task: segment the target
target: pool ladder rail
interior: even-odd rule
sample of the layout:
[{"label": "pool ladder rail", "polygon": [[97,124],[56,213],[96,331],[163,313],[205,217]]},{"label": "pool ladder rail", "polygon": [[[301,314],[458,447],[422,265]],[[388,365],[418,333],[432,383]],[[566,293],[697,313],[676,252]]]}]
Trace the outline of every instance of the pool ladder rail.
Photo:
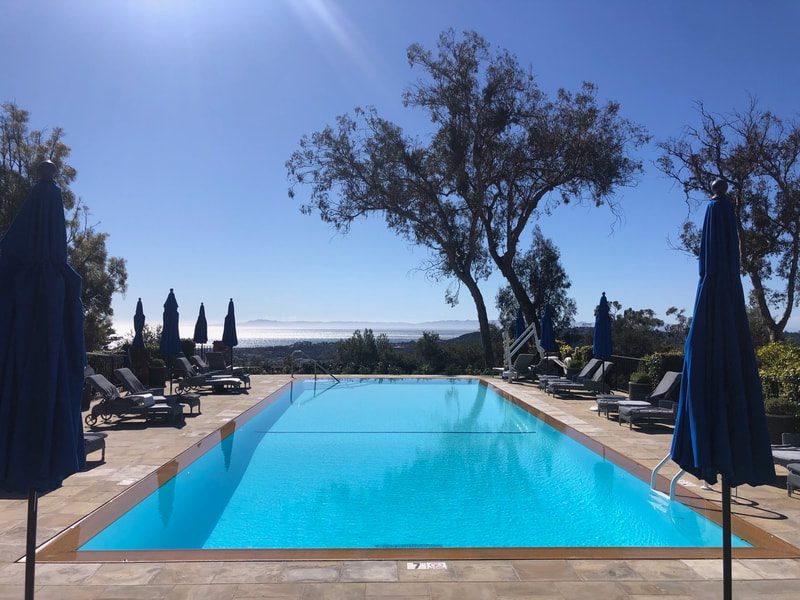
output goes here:
[{"label": "pool ladder rail", "polygon": [[340,380],[333,374],[328,371],[319,361],[309,356],[301,350],[295,350],[290,354],[291,372],[291,377],[294,378],[294,359],[295,355],[313,363],[314,367],[314,380],[317,381],[318,371],[319,370],[334,379],[336,383],[340,383]]},{"label": "pool ladder rail", "polygon": [[660,495],[670,500],[674,500],[679,479],[686,472],[682,468],[677,474],[672,477],[669,488],[669,495],[665,494],[657,489],[657,479],[658,473],[666,464],[671,459],[671,454],[667,454],[656,466],[651,473],[650,487],[652,492]]}]

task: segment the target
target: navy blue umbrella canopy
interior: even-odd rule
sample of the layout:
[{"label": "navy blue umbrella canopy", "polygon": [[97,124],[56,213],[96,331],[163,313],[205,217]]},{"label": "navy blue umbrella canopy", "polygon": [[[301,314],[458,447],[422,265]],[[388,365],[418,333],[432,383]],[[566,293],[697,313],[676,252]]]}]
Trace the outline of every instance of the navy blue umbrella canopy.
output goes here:
[{"label": "navy blue umbrella canopy", "polygon": [[160,351],[163,356],[175,356],[181,353],[182,350],[180,341],[179,326],[179,320],[178,305],[172,288],[170,291],[164,305],[162,328],[160,343]]},{"label": "navy blue umbrella canopy", "polygon": [[195,325],[193,339],[194,343],[204,344],[208,342],[207,326],[207,322],[203,303],[201,303],[197,320]]},{"label": "navy blue umbrella canopy", "polygon": [[143,307],[140,297],[137,302],[136,311],[134,317],[134,338],[132,344],[133,347],[138,347],[143,348],[144,346],[143,331],[145,323],[145,316],[143,312]]},{"label": "navy blue umbrella canopy", "polygon": [[519,339],[523,334],[526,328],[524,317],[523,313],[521,308],[518,308],[516,316],[515,325],[515,339]]},{"label": "navy blue umbrella canopy", "polygon": [[732,599],[731,487],[743,484],[757,485],[774,483],[775,475],[760,383],[741,284],[737,224],[733,206],[726,196],[727,183],[719,179],[711,185],[716,195],[707,208],[703,227],[699,260],[700,279],[697,290],[692,324],[687,337],[678,409],[671,451],[672,459],[686,471],[709,483],[716,483],[718,473],[722,478],[723,576],[723,599]]},{"label": "navy blue umbrella canopy", "polygon": [[597,308],[593,336],[593,357],[603,359],[609,359],[613,353],[611,330],[611,321],[608,304],[605,292],[603,292]]},{"label": "navy blue umbrella canopy", "polygon": [[552,307],[548,302],[544,307],[543,316],[541,322],[541,330],[540,343],[546,352],[553,352],[557,350],[552,320]]},{"label": "navy blue umbrella canopy", "polygon": [[222,341],[228,347],[232,348],[238,345],[234,307],[233,299],[230,299],[227,313],[224,320],[224,325]]},{"label": "navy blue umbrella canopy", "polygon": [[60,188],[47,179],[37,184],[0,243],[0,488],[18,492],[42,492],[59,486],[64,479],[86,466],[80,403],[83,386],[83,370],[86,358],[83,333],[83,308],[81,300],[81,278],[68,264],[63,202]]},{"label": "navy blue umbrella canopy", "polygon": [[774,482],[775,474],[763,402],[762,390],[749,327],[740,277],[739,244],[734,210],[731,202],[723,197],[711,201],[707,209],[702,234],[699,262],[700,272],[692,323],[687,339],[678,411],[671,452],[673,460],[688,472],[710,483],[716,483],[718,473],[726,477],[729,486],[766,484]]}]

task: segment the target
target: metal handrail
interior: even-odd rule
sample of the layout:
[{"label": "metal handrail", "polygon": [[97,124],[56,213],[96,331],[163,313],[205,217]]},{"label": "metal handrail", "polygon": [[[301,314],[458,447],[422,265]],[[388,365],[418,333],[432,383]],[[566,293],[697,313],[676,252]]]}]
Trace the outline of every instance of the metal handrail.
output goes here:
[{"label": "metal handrail", "polygon": [[319,361],[309,356],[303,350],[295,350],[290,355],[290,360],[291,368],[290,366],[291,377],[294,378],[294,356],[299,355],[314,364],[314,380],[316,381],[318,375],[317,370],[318,368],[337,382],[340,383],[340,380],[326,369]]},{"label": "metal handrail", "polygon": [[[671,458],[671,454],[667,454],[656,466],[652,471],[650,486],[652,491],[667,496],[664,494],[657,489],[657,475],[660,470]],[[669,499],[674,500],[679,479],[686,471],[682,469],[675,475],[674,475],[670,482],[669,491]]]},{"label": "metal handrail", "polygon": [[541,345],[536,328],[536,323],[531,323],[524,331],[521,335],[512,342],[508,341],[506,344],[505,352],[506,364],[508,370],[512,369],[511,359],[512,355],[518,353],[531,338],[533,338],[535,346],[540,356],[545,356],[544,348]]}]

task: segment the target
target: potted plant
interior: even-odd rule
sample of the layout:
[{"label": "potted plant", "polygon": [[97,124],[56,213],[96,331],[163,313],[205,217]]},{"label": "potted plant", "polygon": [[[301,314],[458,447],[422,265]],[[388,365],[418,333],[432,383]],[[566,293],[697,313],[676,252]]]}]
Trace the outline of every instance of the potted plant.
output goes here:
[{"label": "potted plant", "polygon": [[565,373],[566,377],[570,379],[574,379],[578,375],[585,365],[585,363],[578,359],[573,359],[569,364],[567,368]]},{"label": "potted plant", "polygon": [[645,398],[650,392],[652,388],[652,380],[649,374],[646,371],[638,370],[629,377],[628,392],[629,398],[632,400],[644,400]]},{"label": "potted plant", "polygon": [[796,432],[798,429],[798,403],[786,397],[770,397],[764,401],[767,423],[770,439],[772,444],[782,444],[782,434]]},{"label": "potted plant", "polygon": [[149,385],[152,387],[165,387],[167,376],[167,369],[165,361],[159,358],[150,358],[148,373],[149,377]]}]

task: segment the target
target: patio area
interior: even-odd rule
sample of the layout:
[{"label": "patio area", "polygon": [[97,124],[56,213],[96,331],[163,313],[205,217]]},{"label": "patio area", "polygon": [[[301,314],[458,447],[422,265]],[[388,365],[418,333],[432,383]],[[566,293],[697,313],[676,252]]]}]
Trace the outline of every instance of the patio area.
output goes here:
[{"label": "patio area", "polygon": [[[445,599],[542,598],[575,599],[718,598],[722,593],[720,559],[622,560],[494,560],[446,561],[446,568],[420,569],[419,564],[402,561],[273,561],[245,562],[37,564],[37,599],[147,598],[227,600],[237,598],[426,598]],[[249,394],[204,395],[201,415],[187,417],[184,428],[139,425],[137,421],[108,428],[106,464],[90,461],[90,469],[67,479],[63,487],[40,498],[38,541],[43,543],[289,381],[289,376],[254,376]],[[530,384],[510,384],[494,378],[490,383],[540,411],[650,469],[667,453],[671,437],[668,426],[631,430],[590,411],[592,400],[554,399]],[[733,513],[795,547],[800,547],[800,497],[788,498],[784,488],[741,488],[734,499]],[[800,593],[800,558],[734,559],[734,597],[759,598],[769,595],[774,600],[797,598]],[[2,497],[0,501],[0,600],[23,597],[24,564],[17,561],[24,555],[26,499]],[[719,491],[703,491],[697,481],[688,476],[682,481],[686,488],[719,506]],[[670,466],[663,471],[668,478],[675,472]]]}]

